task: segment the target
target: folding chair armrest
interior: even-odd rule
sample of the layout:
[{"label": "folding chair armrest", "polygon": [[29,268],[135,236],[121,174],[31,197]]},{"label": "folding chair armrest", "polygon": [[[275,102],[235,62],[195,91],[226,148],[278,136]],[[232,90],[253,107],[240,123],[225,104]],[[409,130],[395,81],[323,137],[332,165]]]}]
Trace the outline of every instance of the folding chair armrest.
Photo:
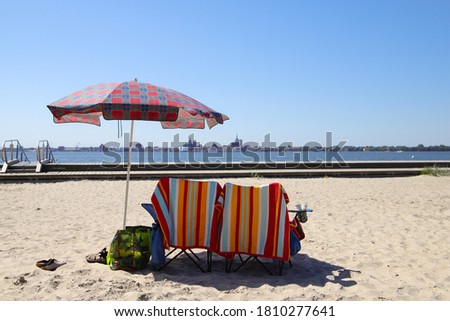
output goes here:
[{"label": "folding chair armrest", "polygon": [[305,209],[289,210],[287,211],[289,212],[296,213],[295,217],[297,217],[301,223],[306,223],[308,219],[307,213],[312,212],[313,212],[313,210],[309,208],[303,208]]},{"label": "folding chair armrest", "polygon": [[308,209],[298,210],[288,210],[288,212],[296,213],[307,212],[313,212],[313,209],[307,208]]},{"label": "folding chair armrest", "polygon": [[153,205],[149,203],[141,203],[141,206],[146,210],[147,210],[152,217],[155,221],[156,223],[158,220],[157,215],[156,213]]}]

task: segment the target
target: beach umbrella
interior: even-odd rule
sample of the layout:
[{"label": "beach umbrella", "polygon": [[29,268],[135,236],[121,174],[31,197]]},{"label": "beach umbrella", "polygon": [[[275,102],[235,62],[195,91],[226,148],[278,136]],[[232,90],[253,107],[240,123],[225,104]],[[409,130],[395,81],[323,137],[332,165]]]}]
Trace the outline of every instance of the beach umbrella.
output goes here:
[{"label": "beach umbrella", "polygon": [[105,83],[93,85],[77,91],[48,105],[47,106],[53,115],[54,122],[58,124],[65,123],[84,123],[100,126],[101,117],[107,120],[131,120],[130,138],[127,169],[123,226],[125,229],[126,223],[131,163],[131,155],[134,125],[134,120],[155,121],[161,122],[163,128],[193,128],[200,129],[205,128],[205,121],[209,128],[228,120],[227,116],[208,107],[196,100],[179,92],[147,83],[139,82],[135,79],[134,81],[118,83]]}]

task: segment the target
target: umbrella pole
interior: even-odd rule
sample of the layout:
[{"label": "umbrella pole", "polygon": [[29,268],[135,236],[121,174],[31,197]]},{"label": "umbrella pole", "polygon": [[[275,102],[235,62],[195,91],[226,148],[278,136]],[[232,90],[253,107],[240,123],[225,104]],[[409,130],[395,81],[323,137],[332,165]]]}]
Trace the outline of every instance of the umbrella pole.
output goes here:
[{"label": "umbrella pole", "polygon": [[127,211],[128,204],[129,184],[130,179],[131,163],[132,144],[133,140],[134,122],[134,120],[131,120],[131,125],[129,143],[128,157],[127,170],[126,182],[125,201],[124,216],[123,225],[123,229],[127,228],[126,227],[126,223]]}]

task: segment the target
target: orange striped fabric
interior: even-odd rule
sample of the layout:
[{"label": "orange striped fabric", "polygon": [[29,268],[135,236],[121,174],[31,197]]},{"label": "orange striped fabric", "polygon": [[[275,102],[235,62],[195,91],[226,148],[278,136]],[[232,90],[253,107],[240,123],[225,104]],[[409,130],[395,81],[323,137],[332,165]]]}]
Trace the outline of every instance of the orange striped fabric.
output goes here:
[{"label": "orange striped fabric", "polygon": [[219,245],[219,253],[226,256],[229,254],[245,254],[283,260],[289,260],[290,245],[289,240],[290,225],[287,204],[289,201],[287,194],[281,184],[277,183],[261,186],[242,186],[226,183],[223,190],[224,207],[221,222],[221,227]]},{"label": "orange striped fabric", "polygon": [[166,245],[177,248],[185,249],[190,248],[203,248],[213,250],[217,249],[217,228],[218,216],[221,211],[221,205],[217,202],[221,194],[221,187],[217,182],[211,181],[198,181],[169,178],[162,178],[158,183],[156,188],[151,198],[160,225],[165,239]]}]

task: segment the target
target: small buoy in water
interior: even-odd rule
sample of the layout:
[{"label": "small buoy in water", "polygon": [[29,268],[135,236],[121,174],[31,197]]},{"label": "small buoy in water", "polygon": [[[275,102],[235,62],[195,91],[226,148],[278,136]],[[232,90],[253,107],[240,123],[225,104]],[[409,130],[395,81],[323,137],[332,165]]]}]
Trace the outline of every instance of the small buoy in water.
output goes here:
[{"label": "small buoy in water", "polygon": [[413,154],[411,157],[412,159],[416,157],[414,156]]}]

